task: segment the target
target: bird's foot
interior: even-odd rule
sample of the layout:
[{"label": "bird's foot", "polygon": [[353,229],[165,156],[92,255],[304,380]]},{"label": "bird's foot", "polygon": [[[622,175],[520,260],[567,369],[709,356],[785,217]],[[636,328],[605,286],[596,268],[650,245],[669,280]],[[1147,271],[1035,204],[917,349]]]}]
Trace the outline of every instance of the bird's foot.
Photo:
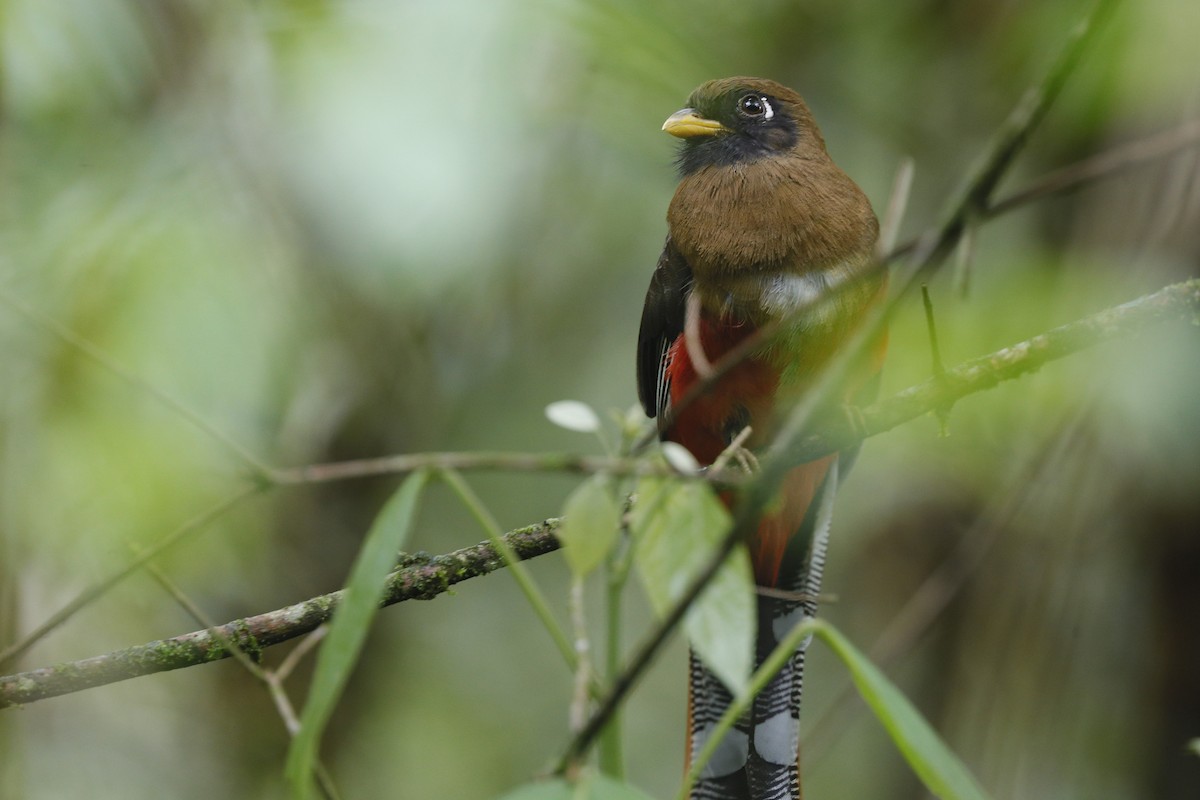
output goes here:
[{"label": "bird's foot", "polygon": [[718,472],[727,468],[731,463],[735,463],[741,471],[749,474],[759,471],[759,462],[756,455],[744,445],[753,430],[749,426],[745,426],[730,442],[726,448],[712,464],[712,472]]}]

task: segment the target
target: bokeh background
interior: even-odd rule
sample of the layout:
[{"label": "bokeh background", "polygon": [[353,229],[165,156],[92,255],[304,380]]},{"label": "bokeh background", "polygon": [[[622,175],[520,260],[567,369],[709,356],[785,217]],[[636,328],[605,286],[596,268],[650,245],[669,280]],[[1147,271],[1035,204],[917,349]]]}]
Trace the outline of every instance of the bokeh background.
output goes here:
[{"label": "bokeh background", "polygon": [[[0,4],[0,293],[0,645],[9,642],[131,557],[130,543],[152,541],[235,490],[246,470],[224,447],[11,304],[52,319],[275,465],[438,449],[599,450],[595,440],[549,426],[542,407],[567,396],[622,413],[634,404],[633,353],[642,296],[664,236],[674,151],[658,126],[703,79],[739,73],[774,77],[806,95],[838,160],[882,209],[899,160],[913,156],[917,175],[903,234],[922,230],[1088,3],[1069,0],[722,2],[619,0],[296,0],[6,0]],[[1200,731],[1200,341],[1184,322],[1053,365],[954,408],[945,438],[929,418],[870,441],[840,498],[828,582],[827,616],[863,648],[880,647],[888,670],[998,798],[1175,798],[1200,797],[1200,758],[1184,748]],[[344,798],[490,798],[541,770],[565,743],[570,677],[506,574],[462,584],[452,595],[384,611],[326,740],[324,754]],[[264,691],[234,662],[131,681],[0,713],[0,798],[281,798],[286,734]],[[1199,271],[1200,189],[1195,149],[1008,216],[978,231],[965,297],[943,272],[931,286],[947,363],[973,357]],[[228,513],[159,562],[213,619],[234,619],[337,588],[393,479],[279,490]],[[1011,190],[1052,167],[1200,115],[1200,5],[1193,0],[1140,0],[1120,9],[1003,186]],[[807,688],[807,797],[916,799],[925,795],[879,727],[856,701],[840,702],[846,677],[829,653],[817,652]],[[197,627],[149,576],[135,576],[22,657],[20,669],[92,655]],[[678,642],[633,696],[626,717],[630,779],[660,798],[675,792],[683,749],[684,653]],[[470,478],[505,527],[556,515],[572,478],[489,474]],[[895,321],[885,394],[926,378],[931,367],[918,298]],[[431,491],[412,546],[441,553],[483,538],[445,490]],[[565,613],[566,569],[553,554],[534,564],[535,575]],[[627,604],[631,640],[650,620],[636,589]],[[306,672],[290,688],[302,700]]]}]

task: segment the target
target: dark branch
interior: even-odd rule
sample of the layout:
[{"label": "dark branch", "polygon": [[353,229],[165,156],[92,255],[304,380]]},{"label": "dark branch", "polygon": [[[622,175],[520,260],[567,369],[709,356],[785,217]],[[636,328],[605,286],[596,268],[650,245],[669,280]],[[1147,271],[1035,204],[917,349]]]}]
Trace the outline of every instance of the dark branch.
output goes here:
[{"label": "dark branch", "polygon": [[[981,392],[1085,348],[1117,338],[1131,336],[1155,324],[1200,313],[1200,279],[1193,279],[1054,329],[1036,337],[950,369],[938,378],[905,390],[844,419],[831,420],[821,432],[802,437],[787,453],[788,464],[802,463],[845,448],[971,394]],[[206,663],[231,656],[221,637],[255,656],[264,648],[304,635],[331,618],[342,595],[341,591],[319,596],[285,608],[234,621],[216,628],[218,637],[206,629],[75,662],[0,677],[0,708],[31,702],[144,675]],[[460,581],[494,572],[504,564],[490,544],[484,543],[440,556],[406,556],[389,579],[382,606],[412,599],[432,599]],[[654,657],[686,609],[687,602],[680,602],[674,612],[648,635],[563,761],[579,755]],[[523,561],[553,551],[560,546],[554,535],[558,519],[506,533],[506,539]],[[694,579],[681,601],[697,596],[743,534],[740,527],[727,538],[704,571]]]},{"label": "dark branch", "polygon": [[[940,225],[921,238],[911,260],[894,280],[896,291],[887,304],[867,319],[841,352],[822,372],[809,392],[800,400],[761,463],[762,469],[737,497],[730,539],[746,539],[754,532],[763,510],[771,501],[787,470],[798,462],[789,457],[817,412],[843,383],[853,363],[872,346],[907,289],[919,276],[937,269],[962,234],[969,217],[987,208],[996,186],[1056,98],[1119,0],[1097,0],[1090,14],[1070,32],[1057,57],[1042,79],[1028,90],[1000,128],[957,195],[950,202]],[[681,601],[660,624],[657,634],[647,641],[654,647],[625,669],[584,729],[569,743],[559,764],[560,770],[580,760],[682,618],[687,607],[701,592],[733,549],[722,547],[709,567],[690,584]],[[718,381],[722,364],[718,362],[708,380]],[[806,543],[798,541],[793,545],[802,551]],[[699,380],[705,388],[696,391],[705,391],[713,385]],[[739,352],[738,359],[750,356]]]},{"label": "dark branch", "polygon": [[[847,348],[839,363],[848,364],[872,342],[913,281],[937,269],[961,238],[972,216],[988,218],[1048,195],[1067,190],[1147,160],[1162,157],[1194,143],[1192,130],[1183,129],[1168,141],[1149,141],[1139,151],[1106,154],[1080,167],[1082,172],[1054,173],[1028,190],[992,206],[991,195],[1065,84],[1118,0],[1098,0],[1092,12],[1069,33],[1056,59],[1039,82],[1028,89],[1003,123],[943,212],[939,223],[915,238],[878,257],[871,269],[880,271],[908,256],[909,264],[892,280],[895,290],[889,303],[861,325],[860,334]],[[711,365],[711,371],[700,378],[659,418],[659,430],[667,430],[692,403],[713,389],[719,380],[786,329],[786,323],[810,312],[817,304],[835,302],[838,292],[849,288],[841,285],[795,309],[790,318],[763,325]],[[654,431],[636,441],[633,452],[640,452],[657,438]],[[814,390],[803,405],[809,409],[816,408],[824,392]],[[834,373],[825,383],[834,386],[838,364],[832,364],[827,372]]]},{"label": "dark branch", "polygon": [[1018,103],[1000,127],[943,214],[941,224],[918,240],[914,260],[917,273],[940,264],[959,239],[969,219],[986,211],[996,187],[1058,96],[1119,0],[1097,0],[1090,13],[1069,32],[1055,60],[1039,82],[1028,88]]}]

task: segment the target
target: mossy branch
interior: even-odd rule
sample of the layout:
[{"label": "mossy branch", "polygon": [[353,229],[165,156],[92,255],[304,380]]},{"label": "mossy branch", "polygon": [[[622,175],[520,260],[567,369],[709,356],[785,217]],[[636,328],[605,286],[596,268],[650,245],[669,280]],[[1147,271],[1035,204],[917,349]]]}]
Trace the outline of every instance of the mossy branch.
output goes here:
[{"label": "mossy branch", "polygon": [[[87,659],[47,667],[0,678],[0,708],[28,703],[149,674],[189,667],[230,657],[229,642],[257,660],[265,648],[305,635],[330,619],[343,598],[344,589],[259,615],[235,620],[211,630],[201,630],[164,640],[155,641]],[[423,600],[433,599],[457,583],[492,572],[504,566],[504,561],[492,545],[486,542],[443,555],[408,555],[403,558],[398,569],[389,576],[381,606],[414,599]],[[557,518],[506,533],[504,540],[522,561],[558,549],[559,545],[554,535],[558,522]]]},{"label": "mossy branch", "polygon": [[[833,420],[819,432],[801,437],[788,452],[788,461],[794,465],[839,450],[974,393],[981,392],[1085,348],[1118,338],[1128,338],[1158,323],[1200,315],[1200,279],[1192,279],[1102,311],[945,371],[939,378],[909,388],[843,419]],[[306,634],[331,618],[342,596],[341,591],[315,597],[288,607],[218,626],[218,637],[206,629],[82,660],[0,677],[0,708],[31,702],[144,675],[216,661],[231,656],[221,636],[256,658],[266,648]],[[493,545],[486,542],[441,556],[407,555],[389,579],[382,606],[412,599],[432,599],[459,582],[491,573],[505,565]],[[503,538],[522,561],[559,549],[555,533],[559,521],[555,519],[509,532]],[[649,661],[655,648],[649,646],[644,660]]]},{"label": "mossy branch", "polygon": [[1111,340],[1131,337],[1159,322],[1200,314],[1200,278],[1166,286],[1153,293],[1057,327],[1047,332],[944,371],[924,383],[910,387],[870,406],[823,422],[820,431],[801,437],[789,451],[788,462],[802,463],[846,448],[939,408],[948,408],[959,399],[1035,371],[1047,363]]}]

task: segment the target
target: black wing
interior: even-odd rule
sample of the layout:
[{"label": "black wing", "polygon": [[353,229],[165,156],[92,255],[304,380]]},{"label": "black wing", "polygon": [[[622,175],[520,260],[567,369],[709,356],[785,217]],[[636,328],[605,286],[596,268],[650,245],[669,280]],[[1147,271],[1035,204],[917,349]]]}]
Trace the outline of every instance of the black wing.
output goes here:
[{"label": "black wing", "polygon": [[647,415],[653,418],[662,413],[669,403],[669,380],[666,373],[668,350],[684,329],[686,309],[686,297],[692,281],[692,272],[684,258],[674,247],[668,237],[647,291],[639,332],[637,359],[637,384],[639,399]]}]

